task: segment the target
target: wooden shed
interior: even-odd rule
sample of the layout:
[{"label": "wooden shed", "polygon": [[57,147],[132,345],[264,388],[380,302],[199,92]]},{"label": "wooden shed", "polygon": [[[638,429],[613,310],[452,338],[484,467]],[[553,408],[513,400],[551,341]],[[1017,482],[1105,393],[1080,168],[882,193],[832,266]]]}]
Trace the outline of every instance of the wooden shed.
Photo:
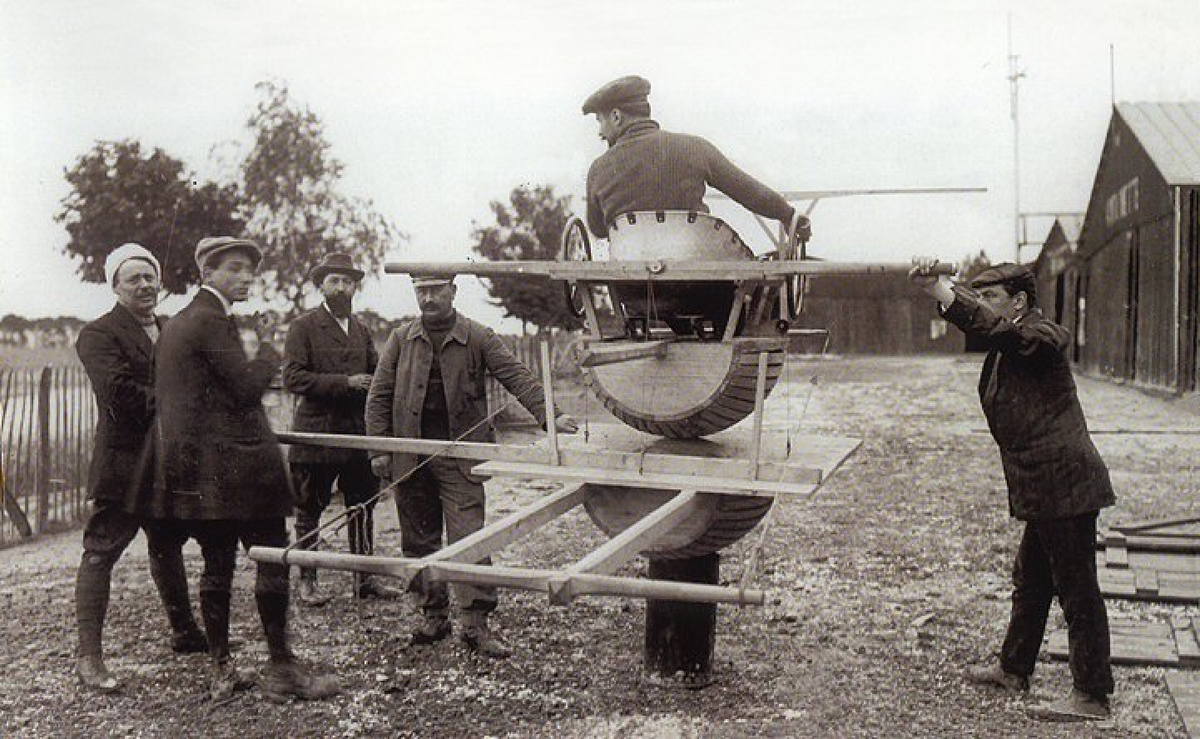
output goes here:
[{"label": "wooden shed", "polygon": [[859,354],[890,355],[963,353],[964,341],[962,332],[947,328],[948,324],[938,316],[934,301],[901,274],[879,274],[848,277],[829,276],[810,279],[799,327],[828,329],[829,335],[828,352],[836,354]]},{"label": "wooden shed", "polygon": [[1037,280],[1038,303],[1047,317],[1072,331],[1073,336],[1077,333],[1076,318],[1078,275],[1075,258],[1083,219],[1078,215],[1057,215],[1054,220],[1033,266]]},{"label": "wooden shed", "polygon": [[1076,328],[1076,357],[1082,371],[1179,393],[1197,389],[1197,315],[1200,268],[1200,103],[1120,103],[1114,108],[1093,186],[1076,254],[1076,297],[1070,317]]}]

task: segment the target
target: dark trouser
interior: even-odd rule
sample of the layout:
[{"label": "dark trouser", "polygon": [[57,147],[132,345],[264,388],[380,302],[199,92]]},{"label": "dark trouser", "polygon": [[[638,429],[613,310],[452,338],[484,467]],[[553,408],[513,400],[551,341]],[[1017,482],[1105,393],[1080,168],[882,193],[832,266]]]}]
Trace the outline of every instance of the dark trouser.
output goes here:
[{"label": "dark trouser", "polygon": [[[297,548],[317,550],[320,537],[315,533],[319,527],[321,515],[331,502],[333,486],[336,479],[347,508],[369,502],[378,490],[378,480],[371,471],[369,459],[365,454],[356,454],[348,463],[338,464],[292,463],[291,472],[298,495],[295,528]],[[348,514],[347,529],[351,554],[373,554],[373,502],[363,510],[353,510]],[[317,572],[315,568],[301,568],[301,578],[315,580]]]},{"label": "dark trouser", "polygon": [[[191,537],[200,544],[204,562],[200,585],[201,610],[212,658],[219,663],[229,659],[229,617],[232,582],[239,539],[248,546],[287,547],[288,541],[285,520],[281,518],[243,521],[229,520],[186,520],[164,519],[146,523],[147,536],[165,546],[181,546]],[[256,603],[272,662],[290,659],[287,636],[288,568],[281,564],[259,562],[257,568],[255,591]]]},{"label": "dark trouser", "polygon": [[[416,558],[424,557],[441,549],[444,529],[447,542],[451,544],[481,529],[485,520],[485,498],[482,484],[469,480],[462,472],[456,459],[435,456],[398,487],[396,501],[402,533],[402,549],[405,557]],[[461,609],[489,612],[496,608],[497,600],[495,587],[455,584],[455,594]],[[419,604],[426,611],[444,610],[450,605],[445,582],[426,582],[423,577],[413,581],[413,587],[420,595]],[[480,562],[491,565],[490,557]]]},{"label": "dark trouser", "polygon": [[1052,600],[1057,595],[1068,625],[1069,661],[1075,689],[1103,700],[1115,690],[1110,661],[1110,639],[1106,611],[1097,580],[1095,550],[1097,514],[1093,512],[1072,518],[1027,522],[1017,553],[1013,573],[1012,614],[1000,656],[1001,667],[1011,674],[1030,676],[1034,670]]},{"label": "dark trouser", "polygon": [[[100,655],[102,650],[102,632],[111,590],[111,574],[114,566],[143,525],[140,519],[124,511],[119,501],[94,501],[92,512],[84,528],[83,553],[77,575],[75,595],[79,638],[78,651],[80,655]],[[172,630],[175,634],[183,634],[197,628],[188,597],[188,584],[180,546],[159,547],[149,539],[149,568],[163,604]]]}]

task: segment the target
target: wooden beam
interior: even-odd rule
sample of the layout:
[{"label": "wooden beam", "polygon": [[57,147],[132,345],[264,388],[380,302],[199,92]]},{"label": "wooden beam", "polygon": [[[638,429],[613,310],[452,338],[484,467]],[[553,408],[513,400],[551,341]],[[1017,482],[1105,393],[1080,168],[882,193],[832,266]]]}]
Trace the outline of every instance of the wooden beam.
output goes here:
[{"label": "wooden beam", "polygon": [[768,352],[759,353],[758,360],[753,418],[752,445],[752,455],[750,460],[749,473],[752,480],[757,478],[760,469],[762,446],[763,410],[766,391],[766,382],[769,357]]},{"label": "wooden beam", "polygon": [[542,378],[541,376],[544,398],[545,429],[547,433],[547,439],[549,463],[553,465],[560,465],[560,460],[557,425],[557,411],[554,403],[553,386],[553,370],[550,355],[549,342],[543,339],[539,344],[539,356]]},{"label": "wooden beam", "polygon": [[616,345],[608,345],[597,343],[591,345],[584,351],[580,367],[592,367],[625,362],[646,358],[660,358],[666,356],[671,340],[657,340]]},{"label": "wooden beam", "polygon": [[472,534],[420,560],[421,562],[452,561],[475,563],[503,549],[516,540],[536,530],[582,503],[586,490],[586,484],[577,483],[545,496]]},{"label": "wooden beam", "polygon": [[800,495],[812,492],[819,484],[819,480],[802,480],[791,482],[774,482],[767,479],[745,479],[745,462],[741,460],[727,460],[738,465],[740,469],[739,477],[714,477],[676,473],[639,472],[606,468],[585,468],[566,465],[554,466],[494,461],[481,464],[472,469],[475,474],[486,476],[550,479],[579,482],[589,482],[622,487],[668,490],[695,490],[701,492],[773,497],[777,495]]},{"label": "wooden beam", "polygon": [[[559,452],[560,466],[578,468],[589,471],[584,477],[557,478],[554,474],[545,475],[557,479],[607,481],[603,475],[624,473],[673,475],[682,479],[681,483],[667,482],[666,489],[697,488],[707,492],[743,492],[746,483],[722,479],[745,476],[745,459],[737,459],[651,452],[563,447]],[[526,465],[516,470],[509,466],[486,467],[480,474],[534,477],[556,468],[545,464],[547,453],[542,446],[471,442],[456,442],[407,438],[297,432],[277,434],[280,442],[384,452],[429,455],[440,454],[451,457]],[[782,481],[772,492],[789,492],[793,487],[819,483],[858,446],[859,440],[822,437],[816,441],[839,446],[836,450],[823,450],[803,464],[780,459],[760,463],[758,478]],[[702,488],[693,483],[697,475],[705,482]],[[735,483],[735,491],[717,483]]]},{"label": "wooden beam", "polygon": [[[468,274],[484,277],[529,276],[594,282],[697,281],[780,280],[793,275],[837,275],[842,276],[892,274],[906,274],[913,268],[910,263],[837,262],[808,260],[713,260],[703,261],[663,259],[591,262],[560,262],[540,260],[481,262],[393,262],[385,265],[385,273],[404,274],[415,272],[447,275]],[[955,264],[938,264],[930,274],[955,274]]]},{"label": "wooden beam", "polygon": [[611,574],[651,545],[697,510],[700,495],[692,490],[684,490],[655,510],[568,568],[566,572],[575,573]]},{"label": "wooden beam", "polygon": [[[287,550],[280,548],[255,546],[250,548],[249,557],[254,561],[412,578],[416,571],[423,569],[432,580],[529,590],[549,594],[551,580],[561,577],[561,572],[555,570],[522,568],[506,566],[469,564],[456,562],[437,562],[422,564],[423,560],[307,550]],[[766,593],[760,589],[748,589],[580,573],[571,575],[571,588],[576,597],[585,595],[750,605],[763,605]]]}]

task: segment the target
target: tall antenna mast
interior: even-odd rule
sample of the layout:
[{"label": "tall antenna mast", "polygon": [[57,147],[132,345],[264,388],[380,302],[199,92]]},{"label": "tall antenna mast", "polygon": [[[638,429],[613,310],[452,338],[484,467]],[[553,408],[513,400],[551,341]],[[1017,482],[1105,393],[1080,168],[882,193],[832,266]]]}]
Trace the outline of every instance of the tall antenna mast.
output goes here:
[{"label": "tall antenna mast", "polygon": [[1025,76],[1024,72],[1019,69],[1019,56],[1013,53],[1012,34],[1012,17],[1011,12],[1008,16],[1008,49],[1010,92],[1010,113],[1013,123],[1014,181],[1014,262],[1020,263],[1022,239],[1021,230],[1020,199],[1020,168],[1019,145],[1019,80]]},{"label": "tall antenna mast", "polygon": [[1115,107],[1115,51],[1114,44],[1110,43],[1110,100],[1112,107]]}]

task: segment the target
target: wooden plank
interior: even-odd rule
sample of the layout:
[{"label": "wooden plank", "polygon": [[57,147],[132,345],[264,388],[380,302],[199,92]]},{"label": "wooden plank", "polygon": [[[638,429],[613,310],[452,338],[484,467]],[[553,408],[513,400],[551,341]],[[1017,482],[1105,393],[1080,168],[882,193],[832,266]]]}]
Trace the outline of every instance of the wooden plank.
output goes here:
[{"label": "wooden plank", "polygon": [[[355,555],[335,552],[264,547],[251,547],[248,556],[254,561],[412,578],[416,571],[423,569],[432,580],[519,589],[551,594],[551,582],[562,578],[561,570],[531,569],[498,565],[483,565],[454,562],[436,562],[423,564],[423,560],[367,555]],[[763,605],[766,594],[760,589],[748,589],[583,573],[571,574],[571,587],[575,597],[586,595],[747,605]]]},{"label": "wooden plank", "polygon": [[[467,274],[484,277],[529,276],[556,279],[616,283],[626,282],[723,281],[742,281],[749,280],[778,281],[793,275],[840,275],[907,274],[913,265],[906,263],[841,262],[806,260],[760,261],[754,260],[664,260],[578,261],[561,262],[538,260],[521,260],[486,262],[388,262],[383,269],[387,274],[410,274],[414,272],[445,275]],[[939,265],[937,269],[944,269],[950,265]]]},{"label": "wooden plank", "polygon": [[577,562],[566,569],[566,573],[582,573],[611,574],[651,545],[697,510],[699,494],[691,490],[685,490]]},{"label": "wooden plank", "polygon": [[1176,615],[1172,620],[1172,625],[1176,644],[1176,648],[1181,666],[1188,667],[1195,667],[1200,666],[1200,643],[1197,639],[1193,619]]},{"label": "wooden plank", "polygon": [[1108,567],[1128,567],[1128,552],[1125,546],[1125,539],[1124,535],[1118,533],[1116,534],[1111,534],[1104,539],[1104,545],[1106,561]]},{"label": "wooden plank", "polygon": [[580,362],[581,367],[590,367],[625,362],[637,359],[648,358],[661,358],[666,356],[668,345],[673,342],[669,340],[657,340],[640,342],[623,342],[617,345],[596,343],[589,345],[585,351]]},{"label": "wooden plank", "polygon": [[475,563],[503,549],[516,540],[529,534],[582,503],[586,492],[586,484],[579,483],[570,485],[554,493],[547,495],[466,537],[426,557],[421,561],[454,561]]},{"label": "wooden plank", "polygon": [[778,495],[803,495],[814,491],[819,483],[777,482],[739,478],[721,478],[695,475],[660,473],[640,473],[621,470],[542,465],[493,461],[478,465],[471,470],[476,474],[486,476],[549,479],[576,482],[589,482],[611,486],[668,490],[694,490],[707,493],[724,493],[772,497]]},{"label": "wooden plank", "polygon": [[753,416],[753,426],[751,442],[752,446],[752,454],[750,459],[749,472],[751,480],[757,478],[760,469],[762,446],[763,414],[763,407],[766,391],[766,382],[769,359],[769,353],[763,352],[758,355],[757,377]]},{"label": "wooden plank", "polygon": [[555,465],[560,464],[560,459],[557,426],[556,421],[557,411],[554,403],[552,367],[550,356],[549,342],[544,340],[539,342],[539,352],[544,400],[544,404],[546,419],[545,423],[546,437],[550,464]]},{"label": "wooden plank", "polygon": [[1166,683],[1186,732],[1189,737],[1200,737],[1200,675],[1173,671],[1168,671],[1165,675]]},{"label": "wooden plank", "polygon": [[1143,532],[1166,527],[1200,522],[1200,516],[1191,515],[1160,518],[1120,524],[1110,524],[1109,528],[1113,530],[1126,533]]},{"label": "wooden plank", "polygon": [[1200,573],[1200,557],[1188,554],[1140,551],[1129,551],[1128,556],[1128,564],[1131,569],[1153,569],[1161,572],[1178,573]]},{"label": "wooden plank", "polygon": [[[1110,625],[1111,639],[1111,659],[1114,664],[1171,666],[1179,666],[1179,656],[1174,635],[1169,624],[1163,623],[1140,624],[1140,629],[1128,626]],[[1069,652],[1067,630],[1058,629],[1048,635],[1043,643],[1047,654],[1056,659],[1067,660]]]},{"label": "wooden plank", "polygon": [[1134,580],[1135,588],[1139,594],[1148,595],[1157,595],[1159,588],[1157,573],[1156,570],[1134,569]]},{"label": "wooden plank", "polygon": [[[705,440],[656,440],[628,429],[636,441],[632,446],[640,451],[622,451],[619,446],[586,442],[578,435],[563,437],[560,458],[561,466],[571,467],[701,476],[708,478],[745,477],[745,447],[725,441],[736,437],[721,433]],[[544,464],[548,451],[539,444],[522,445],[473,442],[454,442],[394,437],[289,432],[277,434],[280,442],[386,452],[431,455],[437,454],[458,458]],[[760,464],[759,478],[803,486],[819,483],[836,469],[862,443],[859,439],[805,435],[793,435],[793,454],[785,456],[780,442],[774,446],[772,457]],[[700,450],[709,455],[722,450],[739,456],[735,459],[687,453],[690,448]],[[595,424],[592,436],[597,437],[601,424]],[[612,437],[602,437],[606,443]]]}]

